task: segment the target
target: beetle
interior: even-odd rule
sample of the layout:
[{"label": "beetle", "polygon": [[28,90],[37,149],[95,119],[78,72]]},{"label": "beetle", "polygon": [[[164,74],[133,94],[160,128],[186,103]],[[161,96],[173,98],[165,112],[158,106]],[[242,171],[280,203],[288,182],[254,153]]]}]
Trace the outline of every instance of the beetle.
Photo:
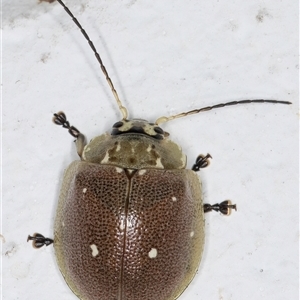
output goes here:
[{"label": "beetle", "polygon": [[178,298],[193,279],[200,263],[204,245],[204,213],[215,211],[228,216],[232,209],[236,210],[236,205],[227,200],[214,204],[203,204],[201,183],[196,173],[209,165],[211,154],[199,155],[191,169],[186,169],[186,157],[180,146],[169,139],[169,135],[159,125],[174,119],[231,105],[256,103],[291,104],[285,101],[259,99],[234,101],[200,108],[172,116],[159,118],[153,123],[140,119],[128,119],[128,112],[120,100],[117,92],[97,50],[82,26],[61,0],[57,0],[76,24],[88,42],[112,91],[122,116],[121,120],[115,123],[110,134],[106,133],[93,139],[87,144],[84,135],[75,127],[71,125],[63,112],[55,113],[53,119],[54,123],[63,127],[75,138],[77,152],[81,160],[70,164],[65,173],[58,203],[54,228],[54,239],[47,238],[37,232],[26,239],[33,242],[35,249],[53,244],[58,264],[63,276],[71,289],[80,299],[129,299],[150,299],[173,300]]}]

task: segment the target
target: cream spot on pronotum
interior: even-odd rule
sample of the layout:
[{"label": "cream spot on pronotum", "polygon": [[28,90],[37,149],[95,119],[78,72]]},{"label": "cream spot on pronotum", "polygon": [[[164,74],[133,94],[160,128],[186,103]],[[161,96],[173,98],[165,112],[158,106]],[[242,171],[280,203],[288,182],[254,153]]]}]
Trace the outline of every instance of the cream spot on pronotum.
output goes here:
[{"label": "cream spot on pronotum", "polygon": [[83,188],[83,193],[85,194],[87,190],[87,188]]},{"label": "cream spot on pronotum", "polygon": [[85,152],[89,152],[91,149],[88,147],[87,146],[84,150]]},{"label": "cream spot on pronotum", "polygon": [[137,173],[140,175],[142,175],[146,173],[146,170],[141,170]]},{"label": "cream spot on pronotum", "polygon": [[117,152],[120,151],[121,147],[119,143],[118,144],[116,150]]},{"label": "cream spot on pronotum", "polygon": [[64,228],[65,224],[64,221],[62,221],[62,225]]},{"label": "cream spot on pronotum", "polygon": [[119,173],[122,173],[123,169],[122,168],[116,167],[116,171]]},{"label": "cream spot on pronotum", "polygon": [[99,253],[99,252],[96,245],[95,244],[91,244],[93,245],[90,245],[90,247],[92,250],[92,256],[94,257],[98,255]]},{"label": "cream spot on pronotum", "polygon": [[177,198],[174,196],[173,195],[172,199],[174,202],[177,201]]},{"label": "cream spot on pronotum", "polygon": [[161,158],[157,158],[156,163],[156,167],[160,168],[164,168],[163,164],[162,166]]},{"label": "cream spot on pronotum", "polygon": [[105,155],[105,156],[101,162],[101,163],[105,164],[103,163],[106,163],[110,162],[110,157],[108,151],[107,151]]},{"label": "cream spot on pronotum", "polygon": [[194,235],[194,231],[191,231],[190,233],[190,237],[193,237]]},{"label": "cream spot on pronotum", "polygon": [[157,249],[153,248],[148,252],[148,256],[151,258],[156,258],[157,256]]}]

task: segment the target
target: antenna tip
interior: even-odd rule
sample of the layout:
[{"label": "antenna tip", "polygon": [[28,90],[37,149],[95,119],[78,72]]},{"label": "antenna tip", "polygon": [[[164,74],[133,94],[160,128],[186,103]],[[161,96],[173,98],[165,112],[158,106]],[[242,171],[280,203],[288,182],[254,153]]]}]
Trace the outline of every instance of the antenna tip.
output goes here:
[{"label": "antenna tip", "polygon": [[269,102],[277,104],[285,104],[289,105],[293,104],[293,103],[289,101],[277,100],[269,100],[271,101],[267,101]]}]

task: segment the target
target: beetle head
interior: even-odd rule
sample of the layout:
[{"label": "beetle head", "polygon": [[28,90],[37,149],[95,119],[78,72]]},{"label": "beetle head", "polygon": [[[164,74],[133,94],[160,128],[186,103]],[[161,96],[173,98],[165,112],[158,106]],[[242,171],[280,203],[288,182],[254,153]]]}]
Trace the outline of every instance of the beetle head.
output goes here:
[{"label": "beetle head", "polygon": [[157,125],[153,123],[149,123],[148,121],[140,119],[124,120],[123,118],[123,120],[116,122],[113,126],[112,130],[111,135],[116,135],[132,133],[138,133],[147,135],[159,140],[161,140],[168,136],[168,132],[167,134],[162,128]]}]

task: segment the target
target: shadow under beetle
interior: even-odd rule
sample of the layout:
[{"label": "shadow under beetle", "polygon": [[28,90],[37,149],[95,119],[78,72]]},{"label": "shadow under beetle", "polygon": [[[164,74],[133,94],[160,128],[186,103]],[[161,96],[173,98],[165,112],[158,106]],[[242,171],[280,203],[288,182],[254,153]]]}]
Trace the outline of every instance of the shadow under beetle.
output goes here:
[{"label": "shadow under beetle", "polygon": [[77,152],[81,160],[72,162],[65,172],[58,204],[54,228],[54,239],[46,238],[38,232],[28,238],[36,249],[53,243],[58,264],[64,278],[71,289],[80,299],[91,300],[101,299],[134,300],[173,300],[178,298],[187,287],[195,275],[201,259],[204,245],[204,213],[214,210],[228,216],[237,207],[228,200],[212,205],[202,203],[201,183],[195,172],[209,165],[210,154],[198,156],[191,170],[186,169],[186,157],[179,146],[168,138],[168,134],[158,125],[174,119],[226,106],[239,104],[260,103],[291,104],[290,102],[263,99],[234,101],[205,107],[168,117],[160,117],[153,123],[138,119],[129,120],[127,110],[122,104],[104,65],[90,38],[77,20],[61,0],[57,0],[63,7],[84,35],[96,57],[111,89],[122,115],[122,120],[114,124],[111,134],[106,133],[86,143],[84,135],[75,127],[71,126],[63,112],[54,113],[53,120],[55,124],[64,126],[75,139]]}]

